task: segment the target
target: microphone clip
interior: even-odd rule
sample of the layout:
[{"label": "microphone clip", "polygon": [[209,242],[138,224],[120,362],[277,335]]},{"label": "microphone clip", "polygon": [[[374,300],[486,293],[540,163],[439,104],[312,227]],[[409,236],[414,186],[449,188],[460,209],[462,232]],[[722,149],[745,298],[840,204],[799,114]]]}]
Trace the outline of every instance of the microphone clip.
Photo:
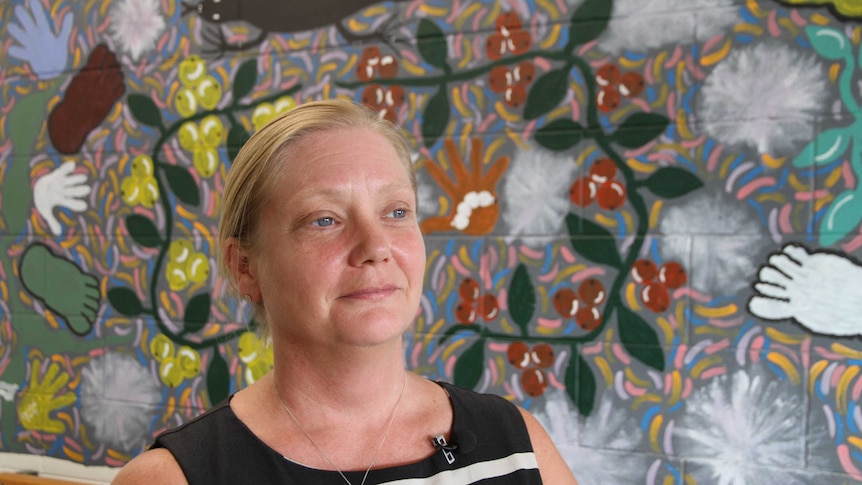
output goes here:
[{"label": "microphone clip", "polygon": [[432,445],[437,449],[442,452],[446,460],[449,465],[453,464],[455,460],[454,454],[451,452],[457,450],[458,445],[454,444],[449,445],[443,435],[438,435],[431,438]]}]

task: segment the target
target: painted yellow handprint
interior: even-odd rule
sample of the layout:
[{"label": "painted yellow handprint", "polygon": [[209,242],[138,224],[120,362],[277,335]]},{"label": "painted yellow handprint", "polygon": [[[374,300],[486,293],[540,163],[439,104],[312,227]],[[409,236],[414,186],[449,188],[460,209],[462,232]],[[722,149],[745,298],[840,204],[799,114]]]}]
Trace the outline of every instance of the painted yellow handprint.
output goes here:
[{"label": "painted yellow handprint", "polygon": [[496,193],[496,186],[509,164],[509,158],[505,156],[499,157],[491,166],[486,174],[482,174],[482,153],[483,147],[481,139],[474,137],[471,141],[471,164],[469,173],[454,141],[447,139],[443,142],[454,172],[454,180],[434,161],[426,161],[425,166],[429,173],[453,201],[448,215],[429,217],[422,222],[421,226],[424,233],[457,230],[470,235],[482,235],[490,233],[493,229],[499,216],[500,209]]},{"label": "painted yellow handprint", "polygon": [[70,377],[68,373],[61,370],[59,365],[55,362],[50,364],[41,381],[39,377],[41,365],[40,359],[36,359],[31,362],[31,370],[28,388],[23,391],[17,407],[20,423],[25,429],[55,434],[65,433],[66,427],[63,422],[50,416],[54,411],[72,404],[77,400],[74,393],[70,391],[54,395],[68,384]]}]

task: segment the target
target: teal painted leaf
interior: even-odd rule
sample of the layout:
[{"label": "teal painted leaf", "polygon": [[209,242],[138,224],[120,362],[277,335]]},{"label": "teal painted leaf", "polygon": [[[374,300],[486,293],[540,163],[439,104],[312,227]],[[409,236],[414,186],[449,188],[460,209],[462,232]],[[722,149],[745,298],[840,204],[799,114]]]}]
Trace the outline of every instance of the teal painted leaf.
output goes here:
[{"label": "teal painted leaf", "polygon": [[665,366],[664,352],[660,345],[656,331],[644,320],[637,314],[620,304],[616,307],[618,314],[618,321],[620,340],[628,353],[633,357],[648,366],[659,371],[663,371]]},{"label": "teal painted leaf", "polygon": [[445,69],[448,65],[446,60],[448,55],[446,38],[443,32],[434,22],[424,18],[419,21],[417,34],[418,40],[418,49],[420,54],[425,61],[434,66],[440,68]]},{"label": "teal painted leaf", "polygon": [[242,64],[239,68],[234,78],[232,87],[233,97],[233,102],[236,103],[242,98],[251,92],[257,80],[257,59],[250,59]]},{"label": "teal painted leaf", "polygon": [[589,220],[583,219],[574,214],[570,213],[566,217],[566,221],[573,248],[579,254],[589,260],[600,264],[604,264],[619,269],[623,266],[614,237],[605,229]]},{"label": "teal painted leaf", "polygon": [[468,389],[473,389],[478,383],[484,371],[484,361],[485,339],[479,339],[464,352],[459,356],[454,368],[454,384]]},{"label": "teal painted leaf", "polygon": [[207,374],[206,378],[207,384],[207,390],[212,405],[218,404],[228,397],[229,389],[229,381],[230,377],[227,363],[220,353],[217,347],[213,347],[212,359],[207,370]]},{"label": "teal painted leaf", "polygon": [[581,416],[589,416],[593,409],[595,401],[597,385],[595,377],[590,367],[577,351],[575,347],[571,345],[571,356],[565,372],[564,381],[566,387],[566,391],[571,400],[576,405]]},{"label": "teal painted leaf", "polygon": [[614,141],[624,147],[633,149],[641,147],[658,137],[668,126],[670,121],[666,116],[650,113],[637,113],[630,116],[619,126],[617,130],[612,136]]},{"label": "teal painted leaf", "polygon": [[208,322],[210,315],[211,298],[209,294],[203,293],[194,296],[187,304],[184,317],[184,333],[194,333],[198,331]]},{"label": "teal painted leaf", "polygon": [[443,85],[435,95],[429,99],[423,114],[422,125],[422,136],[426,147],[431,147],[442,134],[449,120],[450,112],[450,107],[445,85]]},{"label": "teal painted leaf", "polygon": [[657,196],[665,198],[674,198],[682,196],[700,188],[705,184],[695,175],[687,170],[676,167],[664,167],[655,171],[645,180],[644,185]]},{"label": "teal painted leaf", "polygon": [[241,124],[233,124],[228,132],[227,141],[228,156],[231,162],[235,159],[238,153],[244,144],[249,138],[249,134]]},{"label": "teal painted leaf", "polygon": [[546,73],[537,79],[528,94],[524,110],[524,118],[530,120],[535,119],[551,110],[560,104],[564,98],[568,89],[568,82],[569,78],[568,71],[563,69],[559,69]]},{"label": "teal painted leaf", "polygon": [[151,126],[158,127],[162,126],[161,114],[158,108],[155,104],[149,97],[139,94],[129,94],[127,98],[127,103],[133,116],[140,122]]},{"label": "teal painted leaf", "polygon": [[566,150],[575,146],[584,138],[584,129],[581,125],[570,119],[565,118],[555,120],[536,131],[535,138],[540,145],[551,150],[560,151]]},{"label": "teal painted leaf", "polygon": [[852,56],[852,44],[845,34],[840,29],[811,25],[805,28],[805,32],[816,52],[823,57],[832,60],[840,60]]},{"label": "teal painted leaf", "polygon": [[161,242],[161,238],[155,225],[149,218],[139,214],[132,214],[126,218],[126,226],[129,234],[136,243],[144,247],[157,247]]},{"label": "teal painted leaf", "polygon": [[829,129],[821,133],[804,148],[792,161],[792,165],[797,168],[806,168],[814,166],[820,166],[831,163],[845,154],[852,138],[849,132],[849,127],[843,127]]},{"label": "teal painted leaf", "polygon": [[200,193],[196,182],[187,169],[173,165],[162,165],[169,186],[172,191],[180,201],[187,205],[198,206],[200,202]]},{"label": "teal painted leaf", "polygon": [[842,239],[848,234],[856,230],[862,220],[862,191],[858,188],[854,191],[846,191],[838,195],[827,210],[825,215],[822,220],[819,233],[819,241],[822,246],[830,246],[836,243]]},{"label": "teal painted leaf", "polygon": [[507,304],[511,315],[516,324],[521,328],[522,335],[527,335],[527,327],[533,317],[536,303],[536,297],[535,290],[528,272],[524,264],[519,264],[514,273],[511,281],[507,298]]},{"label": "teal painted leaf", "polygon": [[569,40],[567,45],[570,49],[578,45],[585,44],[597,38],[606,28],[610,18],[613,2],[609,0],[586,0],[581,5],[573,14],[570,21],[569,36]]},{"label": "teal painted leaf", "polygon": [[142,304],[140,300],[133,290],[125,287],[115,287],[108,290],[107,295],[108,300],[115,309],[122,314],[128,316],[136,316],[141,314],[143,310]]}]

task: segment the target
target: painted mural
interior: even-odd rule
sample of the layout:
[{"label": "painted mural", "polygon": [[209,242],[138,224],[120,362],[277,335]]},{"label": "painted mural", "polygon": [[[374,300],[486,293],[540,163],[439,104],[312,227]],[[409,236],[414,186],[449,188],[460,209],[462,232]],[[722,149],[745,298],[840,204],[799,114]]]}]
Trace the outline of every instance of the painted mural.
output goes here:
[{"label": "painted mural", "polygon": [[214,240],[222,189],[231,161],[248,136],[270,119],[307,100],[339,97],[363,103],[404,128],[412,140],[428,259],[422,306],[406,342],[406,362],[419,374],[502,395],[538,415],[582,484],[713,484],[862,483],[862,188],[862,9],[855,0],[509,0],[246,2],[239,0],[11,0],[0,8],[0,451],[56,457],[88,465],[120,466],[145,449],[155,434],[184,422],[268,372],[272,355],[254,329],[246,303],[232,298],[216,273]]}]

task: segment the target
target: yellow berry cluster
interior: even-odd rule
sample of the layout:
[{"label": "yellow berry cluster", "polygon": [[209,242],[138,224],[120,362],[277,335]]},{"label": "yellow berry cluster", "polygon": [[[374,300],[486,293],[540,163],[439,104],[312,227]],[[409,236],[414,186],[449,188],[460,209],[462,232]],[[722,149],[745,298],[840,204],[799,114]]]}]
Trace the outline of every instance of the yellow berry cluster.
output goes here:
[{"label": "yellow berry cluster", "polygon": [[184,380],[197,376],[201,370],[201,358],[199,353],[194,349],[185,345],[175,348],[174,342],[163,334],[157,334],[150,343],[150,352],[155,361],[159,363],[159,378],[166,385],[170,387],[178,387]]},{"label": "yellow berry cluster", "polygon": [[221,119],[215,115],[208,115],[201,120],[199,124],[192,121],[186,121],[180,127],[178,134],[178,140],[181,147],[192,155],[195,168],[205,178],[211,177],[216,171],[220,161],[217,149],[224,139],[224,128]]},{"label": "yellow berry cluster", "polygon": [[159,194],[158,186],[154,177],[154,164],[152,158],[148,155],[142,154],[134,157],[131,164],[131,175],[123,178],[120,187],[122,200],[127,204],[131,206],[140,205],[146,208],[152,208],[158,198]]},{"label": "yellow berry cluster", "polygon": [[210,270],[210,263],[208,258],[201,252],[195,251],[191,242],[183,239],[179,239],[171,242],[168,253],[169,255],[169,260],[166,266],[166,274],[169,285],[172,291],[179,291],[184,289],[192,283],[200,283],[206,281],[209,276]]},{"label": "yellow berry cluster", "polygon": [[252,115],[252,123],[255,132],[257,131],[280,114],[290,110],[296,106],[296,101],[290,96],[282,96],[273,103],[265,102],[258,104],[255,108]]},{"label": "yellow berry cluster", "polygon": [[180,62],[178,75],[181,85],[174,98],[176,110],[182,117],[188,117],[196,113],[199,107],[208,110],[215,109],[222,96],[222,86],[215,77],[207,73],[206,61],[197,55],[191,55]]},{"label": "yellow berry cluster", "polygon": [[238,353],[240,361],[246,366],[244,375],[247,386],[255,382],[272,369],[273,365],[273,354],[271,346],[269,346],[253,332],[246,332],[240,336],[238,344]]}]

